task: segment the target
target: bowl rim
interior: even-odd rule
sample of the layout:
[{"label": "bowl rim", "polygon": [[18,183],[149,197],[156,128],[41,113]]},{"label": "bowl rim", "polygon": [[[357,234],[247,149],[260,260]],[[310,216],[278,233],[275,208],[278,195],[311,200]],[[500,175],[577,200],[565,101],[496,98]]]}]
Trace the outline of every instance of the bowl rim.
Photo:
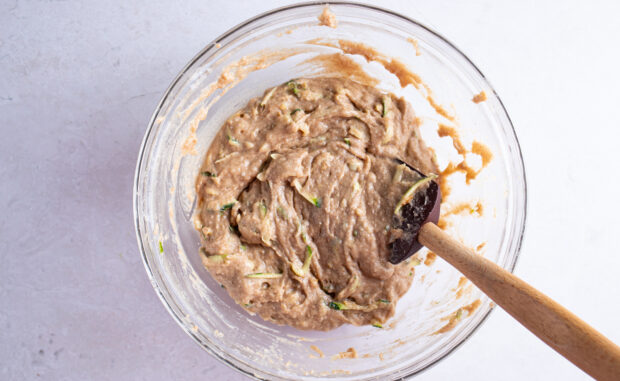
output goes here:
[{"label": "bowl rim", "polygon": [[[204,344],[182,321],[163,294],[162,289],[155,277],[143,243],[139,213],[140,182],[142,178],[141,169],[145,156],[145,150],[152,133],[158,115],[172,90],[193,65],[202,57],[216,47],[219,42],[244,27],[268,16],[293,9],[326,5],[348,6],[382,13],[396,17],[423,29],[447,45],[473,68],[492,92],[500,106],[500,110],[505,116],[508,123],[508,132],[514,140],[519,169],[522,174],[523,206],[523,217],[520,229],[515,232],[517,234],[514,258],[507,265],[506,269],[513,273],[521,253],[528,213],[527,179],[522,151],[513,123],[503,102],[490,82],[487,78],[468,56],[449,40],[433,29],[418,21],[394,11],[373,5],[349,1],[306,1],[276,8],[259,14],[233,26],[210,42],[193,57],[178,73],[166,89],[153,112],[140,146],[134,177],[133,190],[133,203],[134,225],[138,246],[140,250],[143,263],[151,284],[165,308],[181,328],[187,334],[205,351],[225,365],[253,379],[262,380],[267,380],[241,367]],[[419,374],[433,367],[452,354],[466,342],[488,319],[495,306],[494,302],[486,313],[467,335],[441,356],[419,369],[403,375],[401,379],[407,379]]]}]

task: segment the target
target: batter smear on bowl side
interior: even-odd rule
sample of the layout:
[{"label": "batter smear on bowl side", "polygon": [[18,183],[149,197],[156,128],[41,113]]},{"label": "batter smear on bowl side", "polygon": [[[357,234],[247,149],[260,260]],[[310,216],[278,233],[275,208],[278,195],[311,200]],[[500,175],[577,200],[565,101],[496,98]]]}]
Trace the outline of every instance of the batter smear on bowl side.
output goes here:
[{"label": "batter smear on bowl side", "polygon": [[350,80],[334,78],[294,79],[267,91],[260,97],[253,99],[224,123],[208,150],[196,183],[199,213],[197,221],[202,243],[201,253],[204,265],[239,305],[269,321],[302,329],[329,330],[344,324],[380,326],[393,315],[398,300],[410,287],[412,278],[408,264],[391,265],[388,261],[388,244],[398,238],[390,228],[394,208],[410,186],[421,176],[393,159],[397,158],[426,174],[439,173],[432,151],[422,141],[413,108],[405,100]]}]

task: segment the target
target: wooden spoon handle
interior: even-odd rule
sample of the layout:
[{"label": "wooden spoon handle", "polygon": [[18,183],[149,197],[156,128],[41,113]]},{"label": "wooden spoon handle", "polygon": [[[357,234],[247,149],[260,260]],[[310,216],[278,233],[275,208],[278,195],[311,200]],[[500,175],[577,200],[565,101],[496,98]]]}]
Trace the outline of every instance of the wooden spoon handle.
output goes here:
[{"label": "wooden spoon handle", "polygon": [[563,307],[525,282],[496,264],[473,252],[432,223],[425,223],[419,232],[418,241],[448,262],[457,269],[495,302],[533,333],[559,353],[591,376],[598,380],[620,380],[620,347]]}]

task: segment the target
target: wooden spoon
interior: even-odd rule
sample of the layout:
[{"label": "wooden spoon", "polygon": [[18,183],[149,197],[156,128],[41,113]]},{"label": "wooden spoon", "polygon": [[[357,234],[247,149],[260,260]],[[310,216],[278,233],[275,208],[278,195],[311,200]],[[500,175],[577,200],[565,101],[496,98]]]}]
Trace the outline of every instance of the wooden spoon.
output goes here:
[{"label": "wooden spoon", "polygon": [[493,262],[479,255],[437,227],[441,197],[440,188],[432,177],[426,177],[413,168],[406,165],[423,177],[411,187],[395,208],[392,229],[395,238],[391,244],[389,261],[394,264],[401,262],[412,255],[424,245],[452,265],[495,302],[529,330],[560,354],[597,380],[620,381],[620,348],[585,322],[553,300],[514,275]]}]

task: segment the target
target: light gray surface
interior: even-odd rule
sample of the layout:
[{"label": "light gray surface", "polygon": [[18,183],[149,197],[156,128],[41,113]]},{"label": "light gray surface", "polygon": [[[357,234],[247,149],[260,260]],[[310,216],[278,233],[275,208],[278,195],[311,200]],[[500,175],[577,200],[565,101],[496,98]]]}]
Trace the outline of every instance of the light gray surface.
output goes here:
[{"label": "light gray surface", "polygon": [[[162,5],[157,2],[116,0],[98,2],[0,1],[0,379],[99,380],[240,380],[245,379],[206,354],[177,327],[155,295],[143,269],[134,236],[131,187],[139,145],[152,111],[169,82],[191,57],[216,36],[254,14],[288,3],[283,1],[191,1]],[[431,2],[385,1],[383,6],[429,23],[469,55],[495,86],[511,115],[523,148],[528,178],[529,204],[526,238],[516,273],[578,314],[615,341],[620,343],[620,281],[619,161],[617,143],[620,138],[619,90],[620,2],[502,2],[477,0],[465,2]],[[503,380],[578,380],[588,378],[498,309],[465,345],[418,379]]]}]

